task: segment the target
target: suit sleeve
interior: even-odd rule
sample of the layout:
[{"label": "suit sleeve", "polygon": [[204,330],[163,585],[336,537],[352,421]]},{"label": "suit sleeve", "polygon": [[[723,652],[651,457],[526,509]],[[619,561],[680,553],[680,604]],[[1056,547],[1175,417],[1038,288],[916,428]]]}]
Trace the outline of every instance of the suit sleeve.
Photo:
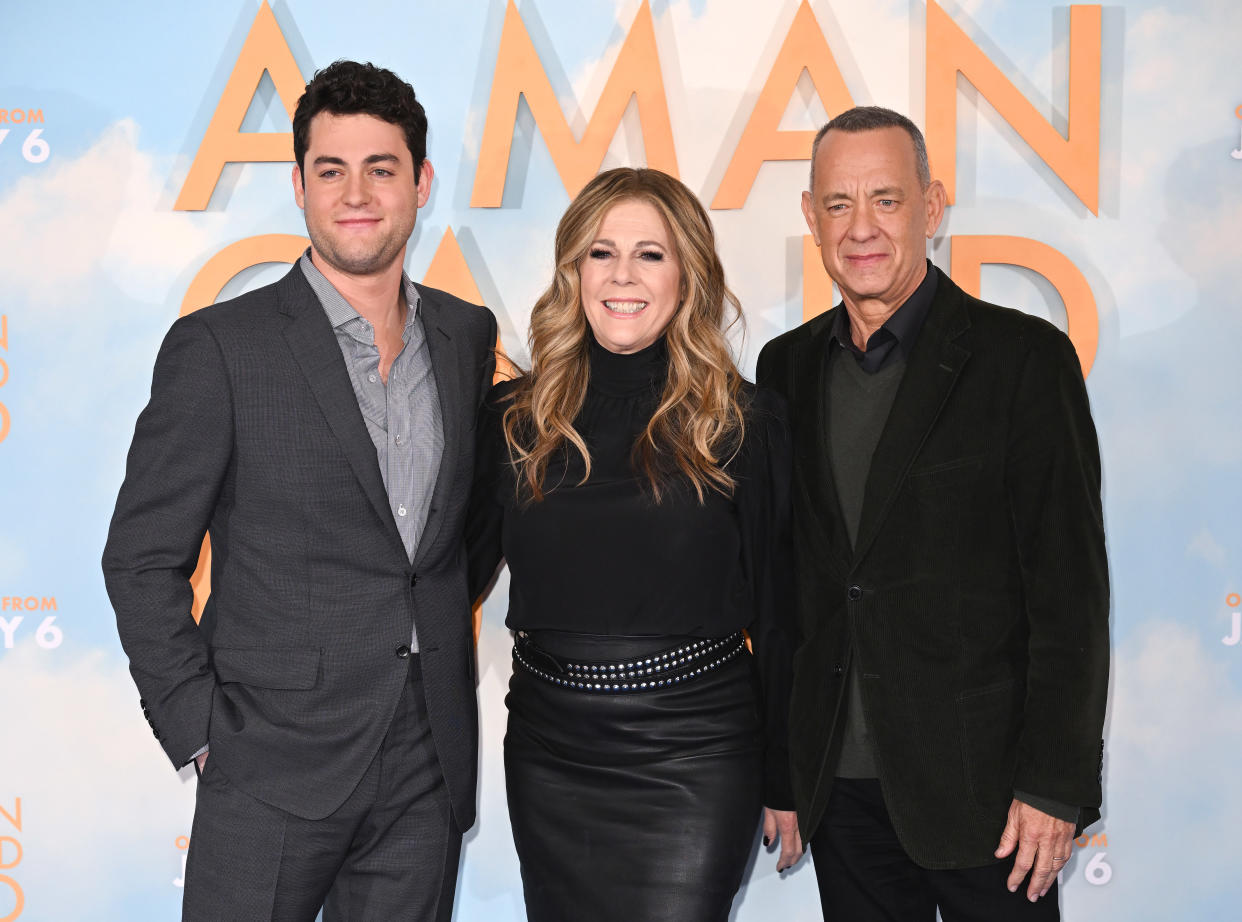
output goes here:
[{"label": "suit sleeve", "polygon": [[489,584],[503,557],[502,536],[504,506],[499,499],[500,472],[508,456],[501,424],[504,408],[501,396],[511,386],[505,381],[492,388],[480,409],[476,432],[476,464],[466,525],[466,539],[468,563],[468,586],[471,600],[477,599]]},{"label": "suit sleeve", "polygon": [[1029,657],[1026,700],[1014,789],[1082,808],[1084,826],[1099,816],[1102,744],[1109,666],[1109,585],[1102,511],[1099,449],[1080,367],[1070,341],[1058,332],[1041,337],[1027,353],[1017,389],[1007,452],[1006,487],[1029,627]]},{"label": "suit sleeve", "polygon": [[792,554],[790,490],[792,460],[791,439],[783,400],[773,391],[758,390],[749,422],[744,455],[745,473],[735,494],[742,532],[743,564],[750,580],[755,614],[748,628],[760,676],[765,733],[764,804],[773,809],[794,810],[789,761],[789,706],[792,678],[792,654],[794,635],[792,597]]},{"label": "suit sleeve", "polygon": [[773,389],[783,393],[780,386],[781,382],[777,380],[775,350],[774,343],[768,342],[761,350],[757,360],[756,369],[756,385],[761,388]]},{"label": "suit sleeve", "polygon": [[190,612],[193,595],[189,580],[196,566],[202,541],[217,505],[232,456],[233,432],[231,396],[220,347],[204,322],[193,315],[177,320],[165,339],[155,364],[150,401],[138,419],[103,557],[105,584],[115,611],[120,638],[149,723],[174,766],[184,766],[207,740],[215,683],[206,645]]}]

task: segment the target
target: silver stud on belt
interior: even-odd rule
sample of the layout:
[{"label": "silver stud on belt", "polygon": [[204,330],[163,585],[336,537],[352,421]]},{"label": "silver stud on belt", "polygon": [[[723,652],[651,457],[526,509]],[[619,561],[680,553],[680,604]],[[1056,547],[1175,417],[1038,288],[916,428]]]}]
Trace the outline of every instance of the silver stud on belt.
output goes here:
[{"label": "silver stud on belt", "polygon": [[[745,649],[745,636],[739,631],[724,638],[699,640],[680,648],[627,663],[607,664],[565,663],[566,674],[560,676],[551,674],[535,665],[523,656],[518,644],[514,645],[513,656],[515,661],[530,673],[554,685],[589,692],[609,693],[641,691],[670,687],[709,672],[732,660]],[[660,674],[688,666],[698,659],[706,659],[693,668],[667,675]]]}]

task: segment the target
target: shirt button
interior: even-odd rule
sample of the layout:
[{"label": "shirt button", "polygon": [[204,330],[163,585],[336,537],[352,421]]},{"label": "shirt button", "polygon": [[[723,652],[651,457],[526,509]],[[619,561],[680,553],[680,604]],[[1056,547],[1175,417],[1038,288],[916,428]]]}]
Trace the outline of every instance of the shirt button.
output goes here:
[{"label": "shirt button", "polygon": [[377,375],[372,373],[368,375],[368,379],[370,383],[376,383],[377,379]]},{"label": "shirt button", "polygon": [[404,440],[402,434],[397,434],[395,437],[395,443],[399,446],[403,444]]},{"label": "shirt button", "polygon": [[402,644],[396,648],[395,653],[398,658],[405,659],[409,657],[411,652],[408,645]]},{"label": "shirt button", "polygon": [[403,517],[407,515],[407,511],[404,505],[399,505],[398,510],[398,515]]},{"label": "shirt button", "polygon": [[863,592],[859,586],[853,585],[848,588],[847,593],[847,599],[850,601],[857,601],[861,599]]}]

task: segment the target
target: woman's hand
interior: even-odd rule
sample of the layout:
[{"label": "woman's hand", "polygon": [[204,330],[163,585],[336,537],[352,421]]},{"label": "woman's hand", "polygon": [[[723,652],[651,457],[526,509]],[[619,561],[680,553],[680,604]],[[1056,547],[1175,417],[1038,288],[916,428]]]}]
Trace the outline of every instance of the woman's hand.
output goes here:
[{"label": "woman's hand", "polygon": [[764,845],[769,847],[779,841],[780,849],[777,864],[777,871],[779,872],[791,867],[800,859],[804,851],[795,811],[777,810],[765,807],[763,827]]}]

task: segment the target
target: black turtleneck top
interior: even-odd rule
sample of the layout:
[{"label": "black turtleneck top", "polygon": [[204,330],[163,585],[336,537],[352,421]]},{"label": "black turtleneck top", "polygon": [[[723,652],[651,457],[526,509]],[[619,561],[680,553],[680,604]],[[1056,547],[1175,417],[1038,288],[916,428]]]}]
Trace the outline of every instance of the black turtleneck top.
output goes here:
[{"label": "black turtleneck top", "polygon": [[654,501],[646,476],[631,466],[631,450],[655,409],[664,383],[668,360],[663,338],[630,355],[613,354],[591,340],[589,382],[582,409],[574,424],[591,453],[591,477],[580,486],[585,463],[572,446],[550,465],[541,502],[520,500],[500,421],[514,385],[506,381],[492,388],[479,420],[475,486],[467,529],[472,597],[480,591],[503,556],[511,573],[507,626],[517,631],[551,630],[593,634],[719,637],[747,628],[757,660],[764,696],[768,758],[765,801],[769,807],[793,809],[788,787],[786,737],[792,631],[789,517],[791,442],[784,405],[775,392],[744,386],[745,438],[726,469],[736,483],[732,497],[708,489],[701,504],[689,482],[672,475],[659,504]]}]

